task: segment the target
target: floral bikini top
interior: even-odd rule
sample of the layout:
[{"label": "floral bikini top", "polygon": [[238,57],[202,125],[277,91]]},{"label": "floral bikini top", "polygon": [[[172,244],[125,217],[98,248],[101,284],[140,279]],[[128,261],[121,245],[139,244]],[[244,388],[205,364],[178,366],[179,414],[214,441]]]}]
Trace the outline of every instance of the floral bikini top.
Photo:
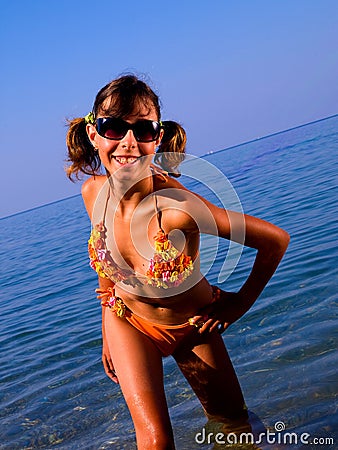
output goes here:
[{"label": "floral bikini top", "polygon": [[154,239],[154,254],[150,261],[149,267],[145,276],[137,274],[134,270],[121,268],[113,259],[109,251],[106,246],[106,237],[107,229],[104,222],[105,214],[103,220],[92,229],[88,245],[88,249],[90,261],[90,266],[97,272],[100,277],[107,278],[115,283],[122,282],[133,286],[148,285],[167,289],[166,288],[178,286],[188,277],[192,274],[194,268],[192,258],[178,251],[172,243],[168,236],[163,230],[160,223],[160,214],[157,209],[156,195],[155,197],[155,204],[159,225],[159,229]]}]

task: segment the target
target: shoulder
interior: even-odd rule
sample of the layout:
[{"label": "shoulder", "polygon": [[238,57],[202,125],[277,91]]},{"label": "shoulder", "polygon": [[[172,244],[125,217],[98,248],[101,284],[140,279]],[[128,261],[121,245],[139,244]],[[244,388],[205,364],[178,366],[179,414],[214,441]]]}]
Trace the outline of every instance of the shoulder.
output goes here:
[{"label": "shoulder", "polygon": [[82,197],[88,214],[91,219],[93,207],[96,199],[102,187],[108,178],[104,174],[99,176],[94,176],[87,179],[83,184],[81,190]]},{"label": "shoulder", "polygon": [[[229,217],[230,211],[224,208],[217,206],[198,193],[189,189],[176,179],[169,176],[167,182],[162,184],[162,187],[157,189],[169,189],[171,192],[167,195],[161,195],[162,207],[171,213],[166,215],[169,223],[173,225],[176,224],[178,228],[194,228],[198,223],[199,232],[215,235],[220,235],[224,237],[228,237],[230,224]],[[170,202],[166,201],[172,197],[176,203],[174,210],[170,209]],[[232,220],[243,221],[242,214],[233,213],[236,217]]]},{"label": "shoulder", "polygon": [[87,179],[83,184],[81,190],[82,195],[84,200],[94,194],[98,195],[97,194],[107,179],[108,178],[104,175],[100,175],[96,176],[93,176]]}]

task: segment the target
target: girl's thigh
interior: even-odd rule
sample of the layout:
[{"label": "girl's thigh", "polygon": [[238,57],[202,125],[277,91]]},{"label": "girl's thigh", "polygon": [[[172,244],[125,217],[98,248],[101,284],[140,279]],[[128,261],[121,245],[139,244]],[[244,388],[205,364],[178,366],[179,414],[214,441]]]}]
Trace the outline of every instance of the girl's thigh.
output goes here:
[{"label": "girl's thigh", "polygon": [[208,417],[218,419],[237,419],[246,418],[247,414],[243,396],[238,379],[221,336],[216,332],[211,332],[196,336],[181,345],[177,351],[173,355],[181,370],[199,399]]},{"label": "girl's thigh", "polygon": [[129,409],[136,429],[136,434],[155,437],[164,435],[171,436],[172,434],[167,404],[164,391],[162,357],[159,351],[150,339],[122,318],[118,318],[114,313],[108,310],[105,316],[105,335],[116,374]]}]

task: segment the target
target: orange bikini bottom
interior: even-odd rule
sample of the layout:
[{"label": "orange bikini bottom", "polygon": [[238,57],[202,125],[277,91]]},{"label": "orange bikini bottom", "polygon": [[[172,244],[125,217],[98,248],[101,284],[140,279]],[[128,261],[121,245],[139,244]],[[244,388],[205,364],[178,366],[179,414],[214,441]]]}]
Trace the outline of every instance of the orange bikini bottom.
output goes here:
[{"label": "orange bikini bottom", "polygon": [[138,330],[149,337],[164,356],[168,356],[172,354],[184,337],[191,333],[194,327],[188,322],[177,325],[164,325],[151,322],[132,313],[126,312],[125,319]]},{"label": "orange bikini bottom", "polygon": [[[163,355],[164,356],[172,355],[182,340],[196,327],[201,327],[208,318],[208,316],[204,316],[200,322],[194,323],[190,320],[182,324],[174,325],[168,325],[155,323],[136,315],[131,311],[124,304],[122,299],[113,295],[107,298],[108,292],[112,294],[115,293],[113,289],[108,288],[108,291],[96,290],[103,295],[98,297],[102,299],[101,304],[108,307],[119,317],[125,319],[135,328],[150,338]],[[212,303],[218,300],[220,296],[220,289],[212,285],[213,292]]]}]

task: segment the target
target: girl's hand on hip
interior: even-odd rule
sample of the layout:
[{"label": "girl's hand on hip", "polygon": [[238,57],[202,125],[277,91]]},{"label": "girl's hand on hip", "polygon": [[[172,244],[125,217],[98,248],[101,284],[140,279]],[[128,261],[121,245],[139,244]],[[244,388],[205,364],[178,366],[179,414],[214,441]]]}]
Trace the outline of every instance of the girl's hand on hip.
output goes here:
[{"label": "girl's hand on hip", "polygon": [[199,329],[199,333],[211,332],[215,331],[222,333],[233,323],[239,319],[246,312],[243,308],[243,302],[240,294],[220,290],[220,298],[216,301],[201,310],[199,315],[193,317],[188,321]]}]

